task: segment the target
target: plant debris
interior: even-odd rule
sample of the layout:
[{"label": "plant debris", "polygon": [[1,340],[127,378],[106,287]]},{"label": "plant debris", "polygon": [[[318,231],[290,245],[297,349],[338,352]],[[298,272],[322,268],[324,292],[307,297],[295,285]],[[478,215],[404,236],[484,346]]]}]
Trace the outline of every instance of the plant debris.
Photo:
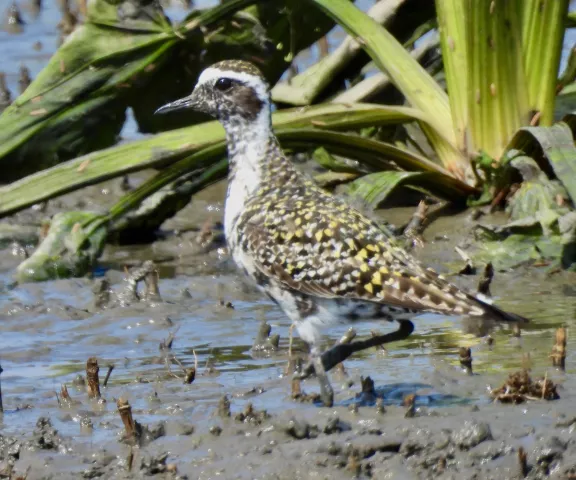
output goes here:
[{"label": "plant debris", "polygon": [[530,376],[527,370],[511,373],[506,381],[501,387],[491,390],[490,394],[494,400],[503,403],[508,403],[519,404],[527,401],[548,400],[555,400],[560,398],[557,392],[556,386],[551,380],[546,377],[533,381]]}]

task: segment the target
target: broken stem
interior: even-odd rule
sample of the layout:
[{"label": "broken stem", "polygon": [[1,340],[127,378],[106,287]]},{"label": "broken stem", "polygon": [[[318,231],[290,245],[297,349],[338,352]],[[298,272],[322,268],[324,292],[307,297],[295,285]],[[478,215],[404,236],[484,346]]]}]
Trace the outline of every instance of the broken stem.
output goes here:
[{"label": "broken stem", "polygon": [[87,362],[86,368],[87,386],[87,390],[89,398],[101,398],[100,388],[99,383],[99,369],[98,362],[96,357],[90,357]]},{"label": "broken stem", "polygon": [[113,371],[115,367],[113,364],[110,364],[109,363],[107,372],[103,382],[103,387],[106,388],[107,384],[112,372]]},{"label": "broken stem", "polygon": [[561,370],[565,370],[566,351],[567,337],[566,329],[563,327],[561,327],[556,330],[555,338],[555,342],[550,356],[552,360],[552,365],[561,369]]},{"label": "broken stem", "polygon": [[118,411],[124,425],[127,438],[132,439],[136,439],[136,428],[134,420],[132,415],[131,406],[128,401],[122,397],[120,397],[117,402]]}]

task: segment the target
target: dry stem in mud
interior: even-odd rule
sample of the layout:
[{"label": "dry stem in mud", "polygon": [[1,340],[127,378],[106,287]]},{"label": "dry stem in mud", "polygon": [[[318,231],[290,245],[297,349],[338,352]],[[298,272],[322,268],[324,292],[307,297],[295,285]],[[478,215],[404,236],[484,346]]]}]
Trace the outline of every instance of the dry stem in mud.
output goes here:
[{"label": "dry stem in mud", "polygon": [[459,360],[461,365],[466,371],[467,375],[473,375],[472,365],[472,361],[471,348],[461,347],[459,350]]},{"label": "dry stem in mud", "polygon": [[103,382],[103,387],[106,388],[110,377],[115,367],[113,364],[110,364],[109,363],[107,372]]},{"label": "dry stem in mud", "polygon": [[527,459],[527,455],[523,447],[519,447],[518,451],[519,473],[520,478],[524,478],[528,475],[529,469]]},{"label": "dry stem in mud", "polygon": [[460,257],[465,261],[465,265],[456,273],[459,275],[475,275],[477,270],[470,256],[463,250],[459,246],[453,247]]},{"label": "dry stem in mud", "polygon": [[256,338],[252,347],[252,352],[263,352],[268,353],[272,352],[277,351],[279,347],[280,337],[278,334],[270,335],[272,328],[266,321],[262,321],[260,325]]},{"label": "dry stem in mud", "polygon": [[144,299],[149,302],[161,302],[162,300],[159,289],[158,283],[159,277],[158,271],[154,266],[154,269],[150,271],[146,274],[144,278],[145,288],[144,295]]},{"label": "dry stem in mud", "polygon": [[140,432],[135,421],[134,420],[132,414],[131,406],[128,400],[121,397],[117,401],[117,405],[120,416],[124,425],[125,431],[124,439],[130,443],[135,443],[138,439]]},{"label": "dry stem in mud", "polygon": [[415,416],[416,412],[415,407],[415,403],[416,395],[414,394],[408,394],[404,396],[403,401],[403,406],[407,408],[405,415],[406,418],[411,418]]},{"label": "dry stem in mud", "polygon": [[316,393],[308,394],[302,391],[301,384],[301,380],[297,378],[293,378],[291,384],[291,398],[296,401],[303,403],[315,403],[321,400],[320,395]]},{"label": "dry stem in mud", "polygon": [[174,356],[172,357],[175,363],[177,363],[181,368],[184,374],[183,379],[184,384],[192,384],[195,379],[198,369],[198,360],[197,355],[195,350],[192,350],[194,358],[194,367],[186,368],[183,364],[178,358]]},{"label": "dry stem in mud", "polygon": [[555,339],[555,343],[552,349],[550,356],[552,360],[552,365],[561,369],[561,370],[565,370],[566,351],[567,335],[566,329],[563,327],[561,327],[556,330]]},{"label": "dry stem in mud", "polygon": [[560,398],[557,392],[555,384],[546,377],[533,381],[526,369],[518,372],[512,373],[502,386],[491,391],[491,395],[494,400],[504,403],[512,403],[517,404],[532,400],[555,400]]},{"label": "dry stem in mud", "polygon": [[253,425],[259,425],[263,422],[270,417],[266,410],[259,411],[255,410],[252,403],[248,403],[243,412],[238,413],[234,418],[238,422],[245,423],[249,423]]},{"label": "dry stem in mud", "polygon": [[68,407],[72,405],[73,402],[66,385],[62,383],[61,387],[60,396],[60,401],[61,401],[60,405]]},{"label": "dry stem in mud", "polygon": [[86,368],[87,388],[88,397],[91,398],[100,399],[101,397],[99,381],[99,368],[97,359],[94,357],[90,357],[87,362]]},{"label": "dry stem in mud", "polygon": [[494,276],[494,269],[492,263],[488,262],[483,271],[482,276],[479,281],[478,286],[478,292],[484,295],[491,296],[490,290],[490,286]]},{"label": "dry stem in mud", "polygon": [[404,235],[406,238],[405,246],[407,249],[411,249],[416,246],[421,247],[424,245],[424,241],[422,237],[422,234],[426,226],[426,217],[428,210],[428,206],[424,200],[421,200],[416,210],[410,220],[404,231]]}]

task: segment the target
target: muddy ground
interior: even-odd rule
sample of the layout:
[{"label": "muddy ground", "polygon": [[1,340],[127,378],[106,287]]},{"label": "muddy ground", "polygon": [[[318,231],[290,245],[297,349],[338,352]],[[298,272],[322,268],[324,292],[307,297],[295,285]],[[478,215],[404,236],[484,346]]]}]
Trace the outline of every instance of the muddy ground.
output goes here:
[{"label": "muddy ground", "polygon": [[[491,290],[500,305],[533,319],[519,338],[506,329],[486,330],[463,319],[424,315],[415,320],[416,331],[408,340],[357,355],[345,363],[345,370],[331,372],[337,406],[328,409],[315,402],[292,398],[292,382],[288,367],[288,319],[240,277],[218,243],[207,249],[200,244],[202,227],[221,220],[224,185],[218,184],[201,194],[180,215],[166,223],[163,237],[149,246],[108,246],[94,278],[64,280],[17,286],[11,284],[11,272],[21,259],[22,249],[7,243],[0,255],[0,336],[4,414],[0,416],[0,471],[36,478],[318,478],[522,478],[570,478],[576,474],[575,342],[569,335],[566,373],[551,367],[549,356],[557,327],[574,325],[576,302],[573,273],[550,274],[548,266],[526,267],[510,272],[497,272]],[[425,246],[415,252],[426,262],[449,274],[463,265],[453,246],[464,245],[473,221],[464,213],[436,220],[425,233]],[[558,400],[533,399],[519,405],[493,403],[489,391],[526,366],[534,380],[545,376],[557,385]],[[63,209],[101,207],[120,195],[119,180],[50,202],[44,212],[29,210],[12,219],[37,231],[41,218]],[[122,295],[127,286],[125,268],[133,270],[150,258],[157,263],[160,297],[137,300]],[[109,365],[115,366],[100,399],[89,399],[85,376],[88,357],[98,358],[101,384]],[[116,403],[121,396],[130,402],[134,419],[145,427],[139,440],[128,439]],[[281,337],[277,350],[265,341],[263,352],[251,348],[263,320]],[[408,220],[413,207],[377,213],[399,225]],[[474,374],[469,376],[459,363],[458,349],[471,347]],[[363,336],[391,329],[388,324],[360,323],[353,326]],[[326,346],[336,342],[348,327],[344,325],[326,333]],[[474,288],[479,276],[457,276],[454,282]],[[302,391],[312,395],[319,392],[315,379],[304,381]],[[197,358],[197,372],[191,385],[183,382]],[[305,346],[295,338],[295,356],[305,356]],[[101,294],[103,278],[110,282],[109,296]],[[415,394],[415,408],[403,405],[408,395]],[[374,390],[361,384],[368,375],[374,382]],[[71,400],[62,399],[62,384],[66,384]],[[518,457],[521,446],[527,459],[523,467]]]},{"label": "muddy ground", "polygon": [[[424,314],[415,321],[416,331],[408,340],[356,355],[330,375],[336,394],[336,406],[327,409],[309,399],[294,398],[288,356],[288,321],[280,311],[239,276],[220,245],[206,246],[205,227],[221,220],[224,185],[219,184],[202,193],[179,215],[165,224],[163,234],[152,244],[137,246],[108,246],[93,277],[14,286],[12,271],[34,247],[43,219],[59,211],[75,209],[100,210],[112,204],[123,193],[119,181],[112,181],[22,212],[9,221],[25,227],[0,242],[0,374],[4,412],[0,414],[0,478],[57,479],[98,478],[281,479],[362,478],[393,479],[430,478],[478,479],[535,478],[576,479],[576,342],[572,333],[576,320],[576,275],[566,272],[552,274],[548,265],[524,267],[511,272],[497,272],[491,290],[498,304],[533,320],[518,338],[511,330],[486,328],[464,320]],[[7,54],[0,59],[10,89],[16,94],[20,61],[26,64],[35,78],[57,45],[59,15],[55,4],[47,3],[36,20],[25,12],[24,34],[10,37],[0,31],[0,45]],[[415,251],[425,262],[450,275],[464,266],[453,247],[465,244],[473,222],[463,213],[439,219],[425,232],[425,246]],[[559,399],[546,401],[535,395],[519,405],[495,403],[488,392],[525,367],[533,378],[554,382]],[[127,293],[126,269],[131,271],[152,259],[158,270],[160,296],[140,300]],[[566,372],[551,366],[550,354],[558,327],[568,326]],[[120,397],[129,401],[134,420],[142,426],[138,438],[128,437],[116,404]],[[91,356],[98,359],[101,398],[89,398],[85,365]],[[254,340],[263,320],[281,337],[276,350],[271,342],[253,351]],[[398,225],[407,221],[414,207],[377,213]],[[366,323],[354,325],[360,336],[391,329],[388,324]],[[471,348],[473,375],[468,375],[459,362],[459,348]],[[326,345],[331,345],[346,332],[347,325],[326,332]],[[475,289],[478,275],[454,277],[455,283]],[[315,379],[301,384],[308,396],[319,392]],[[136,138],[135,126],[130,116],[122,137]],[[305,356],[305,346],[295,338],[295,356]],[[110,364],[115,366],[105,387],[103,381]],[[403,404],[413,394],[414,409]],[[136,186],[143,176],[132,176],[130,182]],[[198,364],[192,384],[190,369]],[[65,384],[70,398],[61,395]]]}]

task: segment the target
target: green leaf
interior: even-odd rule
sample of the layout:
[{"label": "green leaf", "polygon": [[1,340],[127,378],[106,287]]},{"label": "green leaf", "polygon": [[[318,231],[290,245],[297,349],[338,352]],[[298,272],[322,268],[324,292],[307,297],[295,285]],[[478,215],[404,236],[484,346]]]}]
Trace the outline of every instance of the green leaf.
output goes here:
[{"label": "green leaf", "polygon": [[56,214],[52,219],[47,235],[31,256],[20,264],[16,271],[16,279],[20,283],[81,276],[89,272],[103,249],[107,233],[107,225],[102,225],[96,229],[90,229],[89,225],[95,221],[101,219],[101,215],[90,212],[65,212]]},{"label": "green leaf", "polygon": [[358,168],[348,164],[342,161],[337,159],[327,151],[323,146],[314,150],[313,159],[320,165],[326,169],[332,171],[336,172],[353,173],[360,173]]},{"label": "green leaf", "polygon": [[[86,155],[31,175],[9,185],[0,187],[0,217],[34,204],[65,193],[112,178],[148,168],[162,168],[204,148],[224,140],[224,131],[218,122],[214,121],[167,132]],[[368,126],[394,124],[416,121],[423,123],[428,121],[427,116],[417,110],[405,107],[388,107],[366,104],[356,104],[352,106],[335,104],[327,104],[303,109],[284,110],[273,114],[273,120],[276,128],[288,127],[293,128],[314,126],[320,129],[328,128],[345,130],[362,128]],[[425,158],[423,162],[432,163]]]},{"label": "green leaf", "polygon": [[[419,181],[431,191],[438,193],[441,198],[457,202],[476,192],[472,187],[448,175],[438,166],[419,156],[385,143],[351,134],[308,129],[278,131],[279,139],[283,147],[295,150],[303,150],[316,149],[320,144],[328,151],[350,158],[356,159],[364,165],[380,170],[392,166],[382,158],[387,157],[397,165],[423,175]],[[190,183],[187,191],[190,195],[212,182],[225,177],[228,166],[224,160],[214,163],[225,155],[225,142],[221,141],[203,149],[179,161],[162,171],[133,191],[123,197],[111,209],[108,215],[92,224],[93,230],[106,223],[114,222],[131,210],[135,209],[139,204],[151,195],[179,178],[187,176]],[[204,168],[195,176],[189,176],[190,172]],[[426,177],[422,171],[431,174]]]},{"label": "green leaf", "polygon": [[452,178],[438,173],[409,172],[390,171],[370,174],[364,176],[352,182],[348,185],[347,193],[355,202],[359,202],[366,207],[373,209],[381,205],[396,188],[403,185],[408,185],[416,187],[421,187],[435,195],[441,198],[453,200],[458,197],[458,193],[451,183]]},{"label": "green leaf", "polygon": [[564,24],[568,12],[569,0],[522,0],[523,16],[522,42],[524,55],[524,70],[526,74],[529,108],[535,112],[540,112],[539,125],[544,126],[551,126],[554,120],[554,109],[558,86],[556,81],[560,64],[565,29]]},{"label": "green leaf", "polygon": [[495,269],[502,271],[510,269],[525,264],[529,264],[544,260],[552,260],[559,257],[562,252],[562,244],[559,236],[547,237],[541,237],[538,235],[531,235],[515,234],[509,236],[503,240],[488,242],[479,242],[477,245],[478,249],[474,252],[470,252],[475,263],[486,263],[491,262]]},{"label": "green leaf", "polygon": [[[128,16],[123,13],[123,6],[102,0],[91,1],[88,18],[60,48],[28,88],[0,117],[0,167],[4,172],[4,181],[19,178],[26,174],[51,166],[62,161],[115,143],[124,122],[129,93],[140,89],[170,57],[169,53],[177,44],[183,44],[185,37],[171,28],[158,3],[154,2],[139,8],[137,14]],[[187,31],[202,36],[198,30],[253,2],[245,0],[232,0],[199,16],[195,32]]]},{"label": "green leaf", "polygon": [[[337,48],[302,72],[294,76],[288,81],[283,81],[276,84],[272,90],[272,99],[277,102],[293,105],[310,105],[358,55],[363,48],[348,35]],[[403,7],[402,3],[394,2],[378,2],[368,10],[367,15],[374,19],[378,24],[394,25],[395,19],[403,28],[395,29],[403,34],[410,28],[404,24],[414,22],[413,18],[417,15],[408,16],[399,14]],[[426,20],[428,15],[433,15],[433,8],[423,8],[418,14],[422,16],[422,21]],[[425,33],[419,30],[417,39]],[[427,24],[428,29],[433,28]],[[299,26],[299,31],[303,30]]]},{"label": "green leaf", "polygon": [[460,185],[462,191],[472,193],[477,190],[452,176],[442,167],[419,154],[387,143],[357,135],[323,130],[305,129],[282,129],[277,132],[280,142],[292,148],[306,149],[320,145],[324,146],[328,151],[341,156],[357,160],[375,170],[389,169],[395,166],[407,170],[437,172],[452,178],[453,183]]},{"label": "green leaf", "polygon": [[521,0],[508,0],[504,2],[495,2],[491,0],[468,0],[466,10],[467,47],[469,71],[468,84],[468,108],[469,114],[470,152],[485,152],[493,158],[499,159],[510,139],[520,127],[528,124],[530,111],[523,62],[521,36]]},{"label": "green leaf", "polygon": [[466,152],[467,146],[468,106],[467,86],[468,82],[467,74],[468,70],[467,34],[465,9],[467,2],[460,0],[436,0],[436,5],[441,43],[441,48],[447,86],[455,134],[456,143],[459,149]]},{"label": "green leaf", "polygon": [[507,210],[512,221],[535,219],[542,227],[544,235],[550,236],[554,225],[560,216],[568,212],[568,208],[562,204],[558,204],[558,199],[567,200],[566,192],[559,182],[551,181],[532,158],[524,156],[518,156],[511,161],[511,165],[520,172],[524,180],[520,187],[508,201]]},{"label": "green leaf", "polygon": [[310,0],[320,7],[360,43],[378,67],[388,75],[393,83],[404,95],[411,104],[435,120],[423,127],[425,132],[445,166],[456,176],[464,178],[468,163],[456,147],[451,114],[447,95],[435,81],[388,31],[347,0]]},{"label": "green leaf", "polygon": [[568,125],[564,122],[560,122],[550,127],[525,127],[519,130],[509,143],[507,149],[515,149],[523,151],[527,155],[536,158],[543,156],[548,160],[555,174],[565,187],[573,203],[576,204],[576,149],[571,131]]}]

